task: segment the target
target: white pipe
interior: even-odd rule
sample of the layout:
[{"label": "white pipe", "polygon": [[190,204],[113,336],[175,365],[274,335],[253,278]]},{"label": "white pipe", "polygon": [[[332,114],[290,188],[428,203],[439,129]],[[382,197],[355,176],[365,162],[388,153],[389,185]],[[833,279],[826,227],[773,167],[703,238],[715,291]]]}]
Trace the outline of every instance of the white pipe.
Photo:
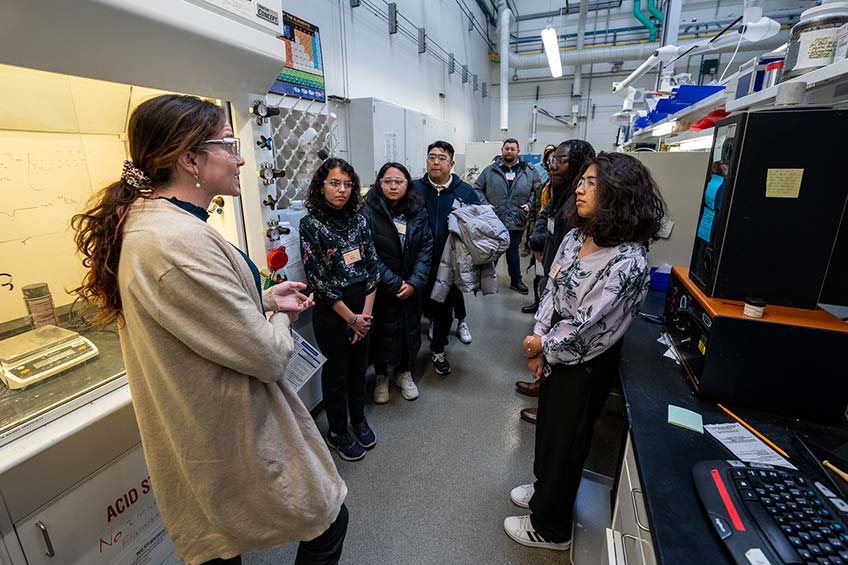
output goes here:
[{"label": "white pipe", "polygon": [[[509,52],[509,31],[511,12],[506,6],[506,0],[499,0],[498,4],[500,17],[498,25],[499,37],[500,73],[500,129],[505,139],[508,126],[509,88],[509,72],[511,60]],[[545,66],[548,62],[545,58]]]},{"label": "white pipe", "polygon": [[[583,51],[585,43],[585,30],[588,13],[588,6],[589,0],[581,0],[576,44],[577,51]],[[582,96],[582,65],[579,64],[575,66],[572,87],[572,98]],[[573,111],[572,114],[574,115],[577,113]],[[576,115],[575,117],[573,121],[576,121]]]},{"label": "white pipe", "polygon": [[[564,66],[572,66],[582,64],[612,63],[618,61],[644,60],[652,55],[660,46],[659,42],[614,47],[590,48],[580,51],[566,51],[561,54],[561,61]],[[511,53],[509,57],[509,67],[519,69],[547,68],[548,64],[545,54],[521,55]],[[788,32],[782,32],[772,38],[756,43],[755,46],[766,51],[782,44],[787,40]],[[733,51],[737,45],[735,40],[728,44],[713,50],[719,52]],[[693,42],[679,46],[684,50],[693,44],[701,42]]]}]

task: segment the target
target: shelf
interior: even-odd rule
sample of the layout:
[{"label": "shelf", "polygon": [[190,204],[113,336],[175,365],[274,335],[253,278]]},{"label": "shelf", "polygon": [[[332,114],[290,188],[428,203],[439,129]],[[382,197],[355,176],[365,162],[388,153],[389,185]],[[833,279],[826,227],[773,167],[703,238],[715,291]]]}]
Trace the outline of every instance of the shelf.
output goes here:
[{"label": "shelf", "polygon": [[[781,84],[793,82],[807,82],[807,103],[834,103],[848,98],[848,88],[843,87],[848,84],[848,58],[789,80]],[[726,109],[730,112],[763,108],[773,104],[779,84],[761,91],[738,99],[727,102]]]},{"label": "shelf", "polygon": [[675,145],[695,139],[706,137],[712,137],[714,132],[714,128],[711,128],[697,132],[689,131],[683,132],[673,137],[667,137],[662,141],[667,145]]},{"label": "shelf", "polygon": [[670,115],[666,118],[634,133],[631,142],[644,142],[652,138],[652,132],[658,127],[673,121],[684,121],[693,118],[698,118],[693,121],[698,121],[712,111],[724,107],[726,99],[727,90],[722,90],[711,95],[680,111]]}]

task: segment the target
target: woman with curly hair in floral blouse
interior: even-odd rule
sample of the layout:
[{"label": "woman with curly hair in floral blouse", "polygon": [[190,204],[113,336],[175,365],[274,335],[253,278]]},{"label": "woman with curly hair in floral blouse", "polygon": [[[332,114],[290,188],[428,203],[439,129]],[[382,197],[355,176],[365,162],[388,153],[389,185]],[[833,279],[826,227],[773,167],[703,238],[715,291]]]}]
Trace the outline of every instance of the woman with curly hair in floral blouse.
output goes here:
[{"label": "woman with curly hair in floral blouse", "polygon": [[566,234],[556,253],[535,320],[534,333],[524,339],[522,348],[532,376],[541,381],[536,433],[534,471],[536,483],[515,487],[510,496],[513,504],[531,510],[531,515],[507,517],[504,522],[504,530],[515,541],[526,546],[562,550],[571,546],[573,509],[595,422],[599,417],[617,373],[623,336],[644,298],[648,280],[648,244],[656,238],[665,207],[648,170],[635,157],[617,153],[599,153],[583,171],[574,191],[576,197],[568,212],[568,223],[576,227]]},{"label": "woman with curly hair in floral blouse", "polygon": [[313,316],[313,326],[318,346],[327,359],[322,372],[322,392],[329,425],[328,443],[344,460],[355,461],[364,458],[365,452],[376,444],[376,435],[366,421],[364,412],[365,390],[365,374],[368,362],[368,336],[371,326],[375,293],[379,277],[377,256],[365,218],[358,212],[360,200],[360,181],[352,166],[342,159],[330,158],[323,162],[312,176],[305,205],[310,213],[300,220],[300,233],[303,262],[310,290],[315,294],[316,304]]}]

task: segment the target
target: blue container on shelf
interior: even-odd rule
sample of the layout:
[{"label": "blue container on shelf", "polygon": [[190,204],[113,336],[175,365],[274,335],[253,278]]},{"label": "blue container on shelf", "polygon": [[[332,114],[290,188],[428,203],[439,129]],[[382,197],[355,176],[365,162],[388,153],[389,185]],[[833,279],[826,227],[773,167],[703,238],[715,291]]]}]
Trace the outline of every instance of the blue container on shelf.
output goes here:
[{"label": "blue container on shelf", "polygon": [[667,113],[658,112],[657,110],[653,110],[648,114],[648,118],[651,123],[656,123],[668,117]]},{"label": "blue container on shelf", "polygon": [[716,93],[725,89],[725,86],[690,85],[681,85],[676,90],[676,102],[690,105],[695,103]]},{"label": "blue container on shelf", "polygon": [[634,129],[641,129],[645,128],[649,126],[651,122],[648,116],[644,116],[637,118],[634,122]]},{"label": "blue container on shelf", "polygon": [[665,98],[658,100],[656,107],[657,112],[668,114],[673,114],[688,107],[692,103],[682,103],[674,97],[669,98]]},{"label": "blue container on shelf", "polygon": [[665,292],[668,288],[671,274],[670,272],[660,273],[657,267],[652,267],[650,270],[650,286],[652,290],[661,291]]}]

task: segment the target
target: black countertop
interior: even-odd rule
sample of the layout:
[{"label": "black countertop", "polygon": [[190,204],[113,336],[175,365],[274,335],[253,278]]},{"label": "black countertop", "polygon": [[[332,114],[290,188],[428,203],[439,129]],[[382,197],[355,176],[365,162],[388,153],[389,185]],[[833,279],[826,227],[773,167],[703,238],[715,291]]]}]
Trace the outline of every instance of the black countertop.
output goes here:
[{"label": "black countertop", "polygon": [[[697,563],[711,564],[732,563],[706,517],[695,490],[691,472],[693,465],[700,460],[733,458],[732,454],[706,432],[699,434],[667,423],[668,404],[672,404],[700,413],[705,424],[735,422],[712,402],[698,398],[683,371],[672,359],[662,357],[667,347],[656,341],[664,329],[637,316],[626,335],[622,358],[622,382],[633,445],[649,520],[657,562],[666,564]],[[807,460],[802,458],[791,440],[793,432],[825,432],[845,436],[845,428],[828,427],[733,406],[733,411],[788,453],[792,463],[805,473],[815,474]],[[665,297],[664,293],[650,292],[643,307],[644,312],[662,314]]]}]

